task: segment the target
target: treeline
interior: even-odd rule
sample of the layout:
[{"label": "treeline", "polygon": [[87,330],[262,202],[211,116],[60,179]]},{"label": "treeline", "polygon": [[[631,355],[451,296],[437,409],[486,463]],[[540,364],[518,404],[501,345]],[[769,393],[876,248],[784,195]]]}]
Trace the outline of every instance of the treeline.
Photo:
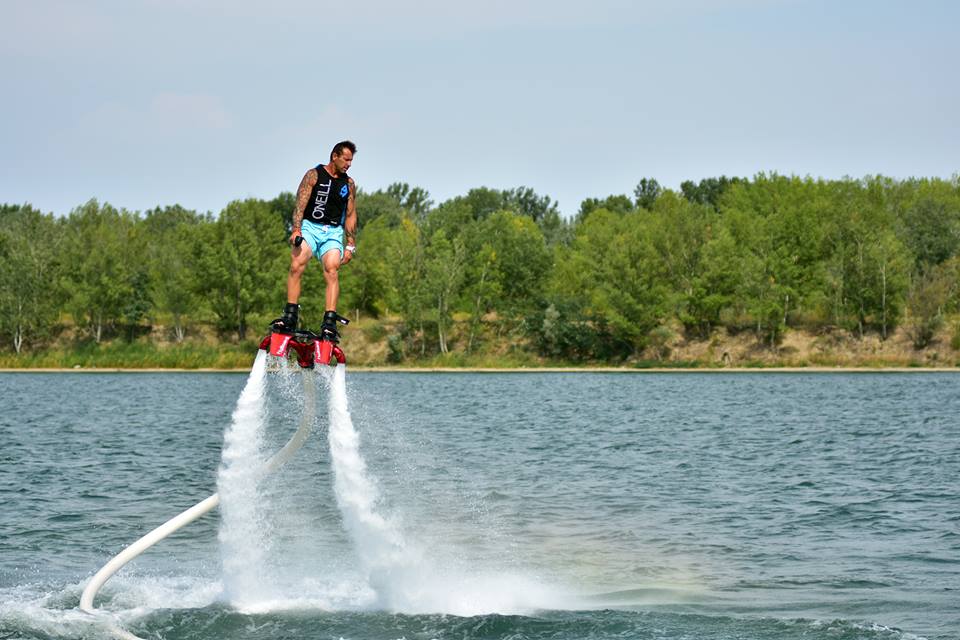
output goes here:
[{"label": "treeline", "polygon": [[[399,183],[358,197],[360,221],[357,259],[342,271],[341,313],[393,318],[396,329],[387,336],[391,361],[444,354],[454,346],[469,353],[492,339],[516,339],[549,358],[616,362],[664,342],[678,330],[706,339],[718,326],[734,332],[751,331],[764,344],[775,345],[787,327],[820,330],[838,328],[885,337],[902,325],[918,348],[927,345],[960,301],[960,180],[867,178],[829,181],[761,174],[749,179],[723,177],[683,183],[679,191],[663,189],[654,179],[641,180],[632,194],[586,199],[574,217],[563,219],[554,201],[527,188],[504,190],[479,188],[436,205],[425,190]],[[76,339],[95,343],[112,336],[134,341],[156,323],[170,326],[172,340],[182,341],[202,324],[242,340],[260,335],[284,301],[293,195],[285,192],[274,199],[233,201],[215,217],[171,205],[137,214],[92,200],[60,218],[25,205],[0,206],[0,335],[7,350],[43,349],[68,325],[77,328]],[[316,263],[305,274],[302,319],[316,325],[323,313],[322,271]]]}]

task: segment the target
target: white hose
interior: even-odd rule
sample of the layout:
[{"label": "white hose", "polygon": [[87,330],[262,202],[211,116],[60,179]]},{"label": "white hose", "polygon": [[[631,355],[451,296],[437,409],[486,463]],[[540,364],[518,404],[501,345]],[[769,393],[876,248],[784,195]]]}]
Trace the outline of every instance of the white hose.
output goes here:
[{"label": "white hose", "polygon": [[[81,596],[80,609],[89,613],[94,613],[94,598],[105,583],[121,568],[155,544],[216,507],[220,501],[219,494],[215,493],[151,531],[127,547],[108,562],[90,579]],[[285,463],[302,446],[309,434],[315,415],[315,391],[314,376],[312,372],[303,371],[305,404],[298,429],[286,445],[269,459],[263,467],[263,476],[271,473]],[[126,632],[122,632],[124,638],[137,638]]]}]

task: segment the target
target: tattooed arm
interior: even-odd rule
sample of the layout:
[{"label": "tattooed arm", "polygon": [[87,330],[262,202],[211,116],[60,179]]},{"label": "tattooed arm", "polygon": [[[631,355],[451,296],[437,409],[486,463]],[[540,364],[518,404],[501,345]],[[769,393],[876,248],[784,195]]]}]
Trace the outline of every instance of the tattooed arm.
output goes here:
[{"label": "tattooed arm", "polygon": [[[345,236],[344,240],[345,250],[343,256],[343,264],[349,262],[353,257],[355,251],[356,241],[356,231],[358,219],[356,208],[356,186],[353,178],[348,178],[349,182],[349,192],[346,216],[344,222],[344,232]],[[350,250],[346,247],[354,247]]]},{"label": "tattooed arm", "polygon": [[298,189],[295,208],[293,213],[292,226],[292,234],[290,240],[291,244],[294,243],[296,237],[301,234],[301,225],[311,192],[318,179],[318,174],[316,169],[310,169],[304,176],[300,184]]}]

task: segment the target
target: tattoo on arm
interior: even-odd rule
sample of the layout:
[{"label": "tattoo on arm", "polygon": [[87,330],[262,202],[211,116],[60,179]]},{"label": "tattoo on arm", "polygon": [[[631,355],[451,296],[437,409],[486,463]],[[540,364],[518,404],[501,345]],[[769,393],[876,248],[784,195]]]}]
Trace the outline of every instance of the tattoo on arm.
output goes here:
[{"label": "tattoo on arm", "polygon": [[350,244],[354,244],[357,224],[358,220],[356,208],[356,186],[354,181],[350,178],[349,183],[349,194],[347,206],[347,215],[345,223],[345,234],[346,238]]},{"label": "tattoo on arm", "polygon": [[293,220],[292,225],[293,229],[300,229],[307,204],[312,190],[317,180],[317,173],[315,169],[310,169],[304,176],[299,186],[297,194],[295,209],[293,213]]}]

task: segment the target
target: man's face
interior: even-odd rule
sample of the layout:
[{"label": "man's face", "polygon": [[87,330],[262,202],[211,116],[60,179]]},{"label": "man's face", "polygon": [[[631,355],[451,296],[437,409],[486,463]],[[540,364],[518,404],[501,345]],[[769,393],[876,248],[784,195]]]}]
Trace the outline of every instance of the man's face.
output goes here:
[{"label": "man's face", "polygon": [[344,149],[341,154],[334,154],[332,161],[338,173],[346,173],[352,164],[353,154],[350,149]]}]

